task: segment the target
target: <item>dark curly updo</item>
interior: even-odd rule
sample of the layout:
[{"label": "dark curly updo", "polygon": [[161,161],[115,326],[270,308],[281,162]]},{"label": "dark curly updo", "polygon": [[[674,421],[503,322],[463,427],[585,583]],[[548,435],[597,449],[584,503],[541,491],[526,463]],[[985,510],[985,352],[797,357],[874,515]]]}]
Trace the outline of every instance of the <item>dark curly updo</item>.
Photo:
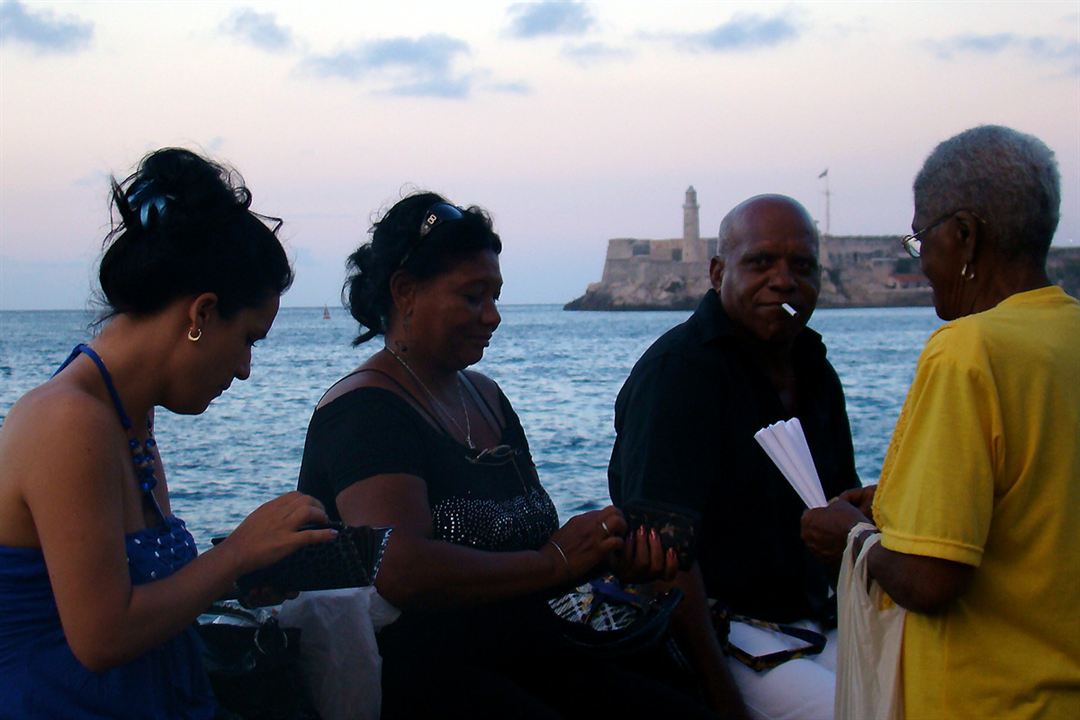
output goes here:
[{"label": "dark curly updo", "polygon": [[107,308],[105,318],[121,313],[145,315],[160,311],[177,298],[211,292],[218,296],[218,314],[227,319],[242,309],[256,307],[270,297],[282,294],[291,284],[294,276],[285,252],[276,234],[282,220],[258,215],[249,209],[252,197],[238,173],[182,148],[163,148],[144,157],[135,173],[121,182],[112,179],[112,229],[104,241],[105,251],[99,269],[100,288]]},{"label": "dark curly updo", "polygon": [[[352,315],[364,329],[353,341],[354,347],[387,331],[392,303],[389,279],[400,269],[423,281],[447,272],[458,262],[481,251],[489,250],[497,254],[501,252],[502,244],[487,213],[479,207],[457,208],[440,195],[429,192],[420,192],[404,198],[391,207],[370,229],[371,240],[362,244],[347,260],[348,275],[343,290],[343,298]],[[425,222],[434,209],[447,216],[433,223]],[[422,225],[426,232],[421,234]]]}]

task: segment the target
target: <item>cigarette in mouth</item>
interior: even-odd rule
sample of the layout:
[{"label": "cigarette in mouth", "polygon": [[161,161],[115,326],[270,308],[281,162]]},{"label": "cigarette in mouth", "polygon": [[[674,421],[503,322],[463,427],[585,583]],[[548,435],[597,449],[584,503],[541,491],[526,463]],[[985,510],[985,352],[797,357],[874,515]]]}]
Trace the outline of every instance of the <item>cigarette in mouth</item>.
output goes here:
[{"label": "cigarette in mouth", "polygon": [[789,304],[785,302],[781,306],[790,316],[794,317],[797,315],[797,311]]}]

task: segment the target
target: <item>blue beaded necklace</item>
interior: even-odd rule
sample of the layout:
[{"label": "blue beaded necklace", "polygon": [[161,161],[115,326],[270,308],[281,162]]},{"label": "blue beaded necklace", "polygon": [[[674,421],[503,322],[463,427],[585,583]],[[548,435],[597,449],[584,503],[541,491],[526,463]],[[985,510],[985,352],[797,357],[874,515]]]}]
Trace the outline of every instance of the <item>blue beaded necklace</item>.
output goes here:
[{"label": "blue beaded necklace", "polygon": [[151,506],[164,524],[166,519],[153,493],[157,480],[155,473],[156,466],[153,451],[156,446],[151,420],[147,420],[147,439],[141,443],[134,431],[132,423],[123,406],[110,374],[103,360],[92,348],[85,344],[78,344],[64,362],[53,375],[59,374],[66,367],[80,354],[86,354],[97,366],[117,412],[122,426],[128,435],[128,447],[131,453],[138,484],[145,502]]}]

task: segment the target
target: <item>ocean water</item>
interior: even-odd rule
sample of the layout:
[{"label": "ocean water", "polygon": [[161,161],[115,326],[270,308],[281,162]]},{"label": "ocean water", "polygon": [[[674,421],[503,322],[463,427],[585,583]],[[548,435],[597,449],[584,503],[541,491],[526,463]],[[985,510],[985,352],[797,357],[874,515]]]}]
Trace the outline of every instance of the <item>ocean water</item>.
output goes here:
[{"label": "ocean water", "polygon": [[[174,512],[186,519],[202,549],[213,535],[225,534],[261,502],[295,487],[308,419],[323,390],[381,346],[381,339],[355,349],[349,345],[357,326],[342,308],[331,309],[331,320],[323,320],[321,308],[283,308],[269,336],[255,347],[251,379],[236,383],[201,416],[180,416],[158,409],[156,433],[168,476]],[[565,312],[553,305],[502,306],[503,321],[483,361],[476,368],[497,380],[521,417],[542,481],[565,520],[575,513],[604,506],[607,501],[606,468],[614,437],[612,404],[633,363],[659,334],[688,317],[689,312],[651,312],[629,313]],[[809,324],[824,336],[831,359],[844,384],[860,476],[867,483],[876,481],[887,445],[923,344],[940,322],[931,308],[818,309]],[[46,380],[75,344],[90,338],[90,314],[76,311],[0,312],[0,424],[19,395]]]}]

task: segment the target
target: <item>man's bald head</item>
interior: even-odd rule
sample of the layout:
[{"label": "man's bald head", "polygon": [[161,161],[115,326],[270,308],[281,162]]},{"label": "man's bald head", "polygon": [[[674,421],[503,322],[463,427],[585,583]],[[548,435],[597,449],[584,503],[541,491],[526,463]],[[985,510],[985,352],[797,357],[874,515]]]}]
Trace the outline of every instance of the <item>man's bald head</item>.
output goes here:
[{"label": "man's bald head", "polygon": [[726,214],[721,223],[719,231],[718,254],[720,258],[727,259],[739,241],[754,233],[754,228],[761,220],[764,214],[776,212],[786,213],[800,217],[805,224],[808,235],[812,236],[815,249],[819,243],[819,237],[816,225],[804,207],[797,201],[787,196],[776,194],[760,194],[743,201]]},{"label": "man's bald head", "polygon": [[739,204],[727,214],[721,224],[718,254],[710,263],[710,278],[727,316],[746,336],[768,344],[785,353],[814,310],[820,289],[819,238],[815,224],[803,206],[792,198],[780,195],[758,195]]}]

